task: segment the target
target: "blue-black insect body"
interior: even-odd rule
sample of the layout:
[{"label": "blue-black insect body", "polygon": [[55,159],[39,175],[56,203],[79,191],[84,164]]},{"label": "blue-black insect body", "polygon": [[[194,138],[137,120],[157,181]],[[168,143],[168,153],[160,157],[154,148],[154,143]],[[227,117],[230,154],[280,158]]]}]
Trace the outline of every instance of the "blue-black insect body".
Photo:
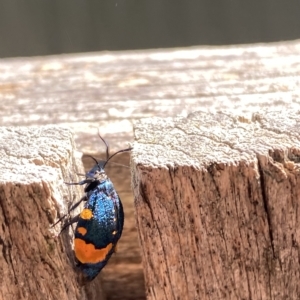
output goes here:
[{"label": "blue-black insect body", "polygon": [[82,270],[84,277],[88,280],[93,280],[99,273],[106,264],[113,253],[115,252],[117,243],[121,236],[124,222],[124,215],[122,203],[111,181],[107,176],[104,169],[108,161],[114,156],[119,153],[132,150],[132,148],[123,149],[110,156],[108,146],[104,139],[99,135],[101,139],[106,145],[106,160],[98,162],[95,158],[91,157],[97,164],[85,174],[85,179],[76,183],[66,183],[70,185],[85,185],[84,191],[85,195],[76,204],[71,207],[70,211],[76,208],[82,201],[86,201],[82,212],[65,225],[62,230],[73,223],[77,222],[74,241],[74,251],[78,267]]}]

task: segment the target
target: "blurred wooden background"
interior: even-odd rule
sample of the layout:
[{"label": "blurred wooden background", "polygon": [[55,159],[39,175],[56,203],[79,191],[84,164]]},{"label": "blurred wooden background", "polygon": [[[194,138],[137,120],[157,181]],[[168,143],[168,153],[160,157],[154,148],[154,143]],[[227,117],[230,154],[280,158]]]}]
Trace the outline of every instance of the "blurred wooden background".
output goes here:
[{"label": "blurred wooden background", "polygon": [[[271,109],[280,111],[288,108],[298,110],[300,106],[300,62],[299,58],[300,46],[300,41],[234,46],[177,48],[161,50],[106,52],[25,58],[0,59],[0,124],[7,126],[27,126],[43,124],[58,124],[69,127],[74,131],[77,148],[83,153],[103,157],[105,148],[101,143],[97,134],[99,127],[101,133],[111,145],[112,151],[126,147],[133,139],[133,123],[142,117],[160,116],[165,117],[179,115],[185,116],[197,110],[210,111],[227,110],[241,116],[250,115],[254,112]],[[108,299],[145,299],[142,269],[139,246],[135,225],[133,198],[130,186],[130,169],[119,165],[110,164],[107,170],[123,202],[126,216],[124,233],[119,245],[119,250],[102,273],[103,280]],[[129,153],[115,157],[118,163],[129,166]],[[87,170],[91,165],[91,161],[84,158],[84,165]]]},{"label": "blurred wooden background", "polygon": [[198,1],[162,0],[143,1],[127,0],[104,1],[60,0],[44,1],[31,0],[23,1],[2,1],[0,12],[0,57],[29,56],[93,51],[143,49],[173,47],[184,47],[198,45],[217,45],[247,43],[280,41],[300,38],[300,3],[296,0],[275,0],[271,1],[263,0],[250,0],[246,1],[232,0],[214,1],[204,0]]}]

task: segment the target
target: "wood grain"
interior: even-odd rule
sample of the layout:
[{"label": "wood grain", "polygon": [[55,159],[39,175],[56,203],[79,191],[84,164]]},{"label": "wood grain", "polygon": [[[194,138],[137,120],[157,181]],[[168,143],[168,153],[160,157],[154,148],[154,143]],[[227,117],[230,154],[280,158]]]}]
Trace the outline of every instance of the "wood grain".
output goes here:
[{"label": "wood grain", "polygon": [[186,117],[144,119],[136,123],[134,149],[132,155],[133,184],[139,234],[142,246],[142,252],[146,283],[147,299],[298,299],[300,295],[299,282],[300,278],[299,265],[300,222],[299,215],[300,183],[300,112],[285,111],[281,113],[270,113],[254,114],[251,119],[241,118],[233,114],[196,112]]},{"label": "wood grain", "polygon": [[4,59],[0,60],[0,118],[2,125],[18,125],[65,124],[74,130],[77,146],[83,153],[93,153],[98,152],[97,128],[100,127],[102,134],[107,137],[114,149],[122,148],[125,141],[132,140],[132,122],[141,118],[155,116],[187,116],[190,112],[198,110],[223,111],[228,109],[241,114],[249,114],[271,106],[278,111],[289,108],[299,110],[299,83],[300,61],[298,55],[300,48],[300,41],[277,43],[219,47],[197,47],[160,50],[94,53],[27,58]]}]

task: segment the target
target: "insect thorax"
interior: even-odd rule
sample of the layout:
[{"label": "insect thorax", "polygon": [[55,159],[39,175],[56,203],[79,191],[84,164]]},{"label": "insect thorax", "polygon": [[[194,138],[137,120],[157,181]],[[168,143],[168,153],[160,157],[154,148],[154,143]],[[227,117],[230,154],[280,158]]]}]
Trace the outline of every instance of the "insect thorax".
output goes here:
[{"label": "insect thorax", "polygon": [[101,171],[96,171],[93,176],[93,178],[101,183],[101,182],[106,181],[108,177],[107,176],[104,170],[99,170]]}]

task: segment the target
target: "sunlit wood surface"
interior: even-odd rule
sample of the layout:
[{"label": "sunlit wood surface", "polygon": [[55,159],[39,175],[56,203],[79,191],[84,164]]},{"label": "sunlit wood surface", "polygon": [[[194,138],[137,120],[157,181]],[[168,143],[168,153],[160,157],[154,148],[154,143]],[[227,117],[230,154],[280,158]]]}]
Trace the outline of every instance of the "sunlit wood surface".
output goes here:
[{"label": "sunlit wood surface", "polygon": [[300,291],[298,283],[300,279],[299,264],[300,220],[299,216],[300,182],[300,111],[286,110],[281,112],[264,111],[254,114],[251,119],[238,117],[233,114],[196,112],[187,117],[163,118],[154,117],[137,122],[135,129],[136,140],[133,147],[132,157],[133,183],[138,230],[142,246],[147,299],[151,300],[166,299],[236,300],[247,299],[257,300],[266,299],[299,299]]},{"label": "sunlit wood surface", "polygon": [[[166,117],[178,115],[185,116],[194,111],[228,111],[245,116],[250,116],[254,112],[264,109],[280,110],[291,109],[298,110],[300,106],[300,41],[278,43],[219,47],[201,47],[140,51],[90,53],[41,57],[5,59],[0,60],[0,124],[8,126],[50,124],[60,124],[71,128],[75,134],[76,145],[79,151],[103,157],[105,149],[97,135],[98,129],[111,145],[112,151],[126,147],[133,139],[133,123],[140,118],[156,116]],[[124,234],[120,242],[119,251],[103,271],[103,279],[108,299],[145,299],[141,261],[135,224],[133,200],[130,184],[130,172],[128,168],[111,164],[107,170],[117,189],[124,204],[126,217]],[[125,165],[129,166],[129,155],[125,154],[115,159]],[[90,160],[84,159],[85,168],[89,168]]]}]

